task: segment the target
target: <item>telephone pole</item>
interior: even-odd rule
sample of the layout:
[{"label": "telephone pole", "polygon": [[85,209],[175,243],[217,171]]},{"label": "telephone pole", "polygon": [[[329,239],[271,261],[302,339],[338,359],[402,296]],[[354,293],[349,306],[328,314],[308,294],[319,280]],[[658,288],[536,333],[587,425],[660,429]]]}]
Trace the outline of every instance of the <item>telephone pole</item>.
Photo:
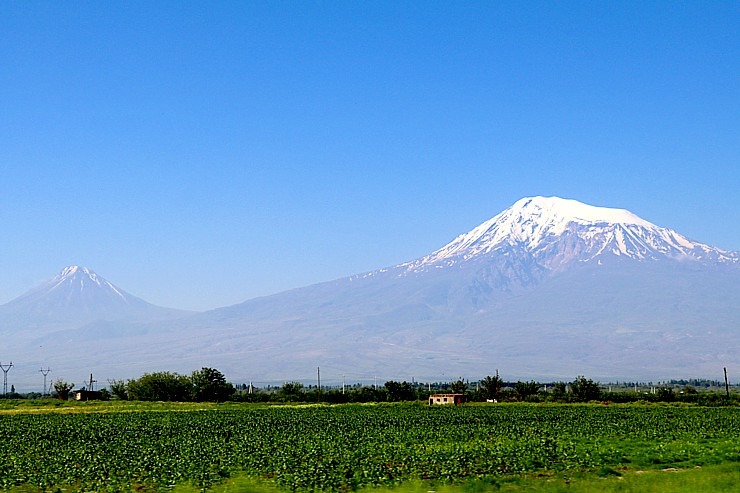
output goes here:
[{"label": "telephone pole", "polygon": [[47,394],[46,393],[47,385],[46,386],[47,380],[47,376],[50,372],[51,371],[49,367],[46,368],[48,369],[43,369],[43,366],[39,371],[43,374],[44,378],[44,384],[42,392],[42,397]]},{"label": "telephone pole", "polygon": [[9,370],[13,367],[13,365],[12,360],[9,364],[5,365],[4,365],[0,363],[0,368],[4,373],[3,389],[4,391],[3,393],[4,397],[7,397],[7,374]]},{"label": "telephone pole", "polygon": [[727,370],[725,366],[724,371],[725,385],[727,398],[729,399],[730,396],[728,379],[727,374]]}]

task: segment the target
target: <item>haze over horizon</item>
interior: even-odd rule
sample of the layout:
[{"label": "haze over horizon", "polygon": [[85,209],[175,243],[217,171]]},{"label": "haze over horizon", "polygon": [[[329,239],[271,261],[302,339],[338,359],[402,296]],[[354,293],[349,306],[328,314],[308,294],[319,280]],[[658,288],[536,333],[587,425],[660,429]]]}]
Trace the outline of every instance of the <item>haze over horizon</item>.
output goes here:
[{"label": "haze over horizon", "polygon": [[426,255],[527,196],[560,196],[597,206],[623,208],[651,222],[721,249],[740,250],[740,86],[736,80],[740,69],[740,5],[733,3],[662,5],[627,4],[558,6],[546,3],[445,5],[351,4],[189,4],[63,5],[28,2],[0,4],[0,163],[0,225],[4,233],[0,304],[7,302],[69,265],[87,266],[136,296],[161,306],[197,310],[226,306],[259,296],[394,265]]}]

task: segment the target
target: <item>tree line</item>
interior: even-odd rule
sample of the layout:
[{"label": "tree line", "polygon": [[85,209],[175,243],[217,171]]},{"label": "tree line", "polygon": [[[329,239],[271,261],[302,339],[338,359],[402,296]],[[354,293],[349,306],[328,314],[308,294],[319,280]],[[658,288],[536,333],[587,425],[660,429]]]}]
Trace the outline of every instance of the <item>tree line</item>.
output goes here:
[{"label": "tree line", "polygon": [[[112,397],[122,400],[150,401],[201,402],[221,402],[229,400],[236,393],[236,388],[226,381],[225,377],[218,369],[204,367],[187,375],[182,375],[175,372],[164,371],[151,373],[146,373],[137,379],[121,380],[111,380],[109,389],[104,389],[96,393],[96,398],[103,399],[108,399]],[[54,382],[55,396],[59,399],[64,400],[68,399],[74,388],[74,384],[59,379]],[[85,391],[84,387],[79,390]]]},{"label": "tree line", "polygon": [[569,382],[562,381],[545,384],[533,381],[506,382],[497,374],[472,383],[461,379],[448,383],[433,385],[393,381],[388,381],[381,387],[369,386],[323,389],[310,386],[306,388],[299,382],[287,382],[281,387],[269,390],[257,389],[249,393],[243,385],[231,399],[236,401],[259,402],[323,402],[332,404],[378,402],[427,402],[431,395],[438,393],[464,394],[469,402],[542,402],[575,403],[589,402],[620,403],[644,401],[657,402],[669,402],[676,401],[706,405],[722,405],[738,403],[740,396],[734,393],[730,399],[720,392],[699,392],[694,388],[687,386],[680,390],[668,387],[655,388],[655,392],[634,392],[630,390],[606,391],[601,384],[584,376],[580,376]]},{"label": "tree line", "polygon": [[[95,398],[143,401],[218,402],[230,401],[247,402],[305,402],[346,403],[427,401],[431,395],[438,393],[464,394],[468,402],[557,402],[570,403],[595,401],[616,403],[640,401],[686,402],[707,405],[719,405],[739,401],[737,393],[728,398],[717,392],[700,392],[688,384],[679,390],[672,386],[654,387],[652,392],[640,392],[628,390],[608,391],[600,384],[582,375],[569,382],[562,381],[545,384],[533,380],[527,381],[506,382],[497,373],[471,383],[461,378],[452,382],[429,384],[393,380],[387,381],[381,386],[356,386],[336,388],[320,388],[294,381],[286,382],[281,387],[255,388],[246,384],[236,385],[227,382],[223,374],[217,369],[204,367],[187,375],[167,371],[147,373],[136,379],[122,380],[112,380],[109,387],[97,393]],[[54,383],[55,396],[61,399],[67,399],[75,386],[60,379]]]}]

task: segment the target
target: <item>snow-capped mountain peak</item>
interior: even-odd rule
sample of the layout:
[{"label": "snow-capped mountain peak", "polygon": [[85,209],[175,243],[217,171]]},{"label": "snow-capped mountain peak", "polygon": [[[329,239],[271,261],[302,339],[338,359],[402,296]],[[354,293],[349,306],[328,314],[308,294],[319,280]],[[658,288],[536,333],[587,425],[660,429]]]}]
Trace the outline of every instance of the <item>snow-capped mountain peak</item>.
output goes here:
[{"label": "snow-capped mountain peak", "polygon": [[541,197],[521,198],[513,206],[480,225],[468,233],[460,236],[448,246],[455,244],[457,248],[483,241],[487,244],[496,244],[504,241],[525,243],[529,248],[536,248],[547,236],[561,235],[576,225],[616,224],[641,226],[648,228],[657,228],[656,226],[625,210],[591,206],[574,200],[551,197]]},{"label": "snow-capped mountain peak", "polygon": [[672,230],[657,226],[624,209],[597,207],[569,199],[537,196],[521,199],[504,211],[465,234],[461,235],[440,249],[420,259],[403,265],[407,270],[414,271],[432,266],[437,267],[451,266],[483,256],[495,254],[524,256],[548,270],[555,270],[573,262],[583,262],[610,257],[618,257],[642,260],[667,258],[740,262],[740,253],[726,251],[693,241]]},{"label": "snow-capped mountain peak", "polygon": [[0,307],[0,320],[19,327],[31,327],[41,330],[62,326],[66,327],[103,320],[110,321],[171,318],[181,316],[183,312],[153,305],[128,293],[86,267],[76,265],[72,265],[62,269],[56,276],[30,290]]},{"label": "snow-capped mountain peak", "polygon": [[57,289],[65,285],[78,287],[80,290],[84,290],[86,281],[89,287],[93,285],[99,288],[107,290],[123,300],[127,302],[127,298],[124,293],[111,283],[100,277],[93,271],[86,267],[82,267],[75,265],[66,267],[47,284],[47,290],[50,291]]}]

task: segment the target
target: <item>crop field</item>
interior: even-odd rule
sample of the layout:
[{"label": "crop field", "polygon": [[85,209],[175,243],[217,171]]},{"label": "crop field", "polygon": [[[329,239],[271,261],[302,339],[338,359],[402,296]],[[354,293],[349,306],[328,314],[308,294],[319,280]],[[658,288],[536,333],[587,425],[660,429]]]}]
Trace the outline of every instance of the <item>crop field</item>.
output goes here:
[{"label": "crop field", "polygon": [[392,487],[424,480],[443,483],[511,477],[524,474],[592,471],[618,475],[620,470],[686,468],[740,462],[740,409],[729,408],[577,405],[512,405],[444,407],[412,404],[285,407],[232,406],[207,410],[116,411],[114,407],[95,413],[27,412],[0,415],[0,487],[8,491],[166,491],[181,484],[208,491],[235,475],[268,483],[283,491],[346,491],[369,487]]}]

